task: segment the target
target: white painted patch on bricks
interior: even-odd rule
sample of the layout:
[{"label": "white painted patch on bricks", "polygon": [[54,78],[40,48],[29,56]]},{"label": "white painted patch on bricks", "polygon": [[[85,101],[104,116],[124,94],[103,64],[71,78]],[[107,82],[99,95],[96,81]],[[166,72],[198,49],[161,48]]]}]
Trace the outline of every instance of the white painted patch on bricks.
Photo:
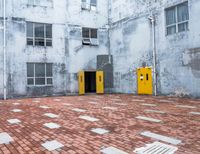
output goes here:
[{"label": "white painted patch on bricks", "polygon": [[51,129],[57,129],[61,127],[61,126],[55,123],[45,123],[44,126]]},{"label": "white painted patch on bricks", "polygon": [[51,118],[58,118],[60,116],[52,113],[47,113],[45,114],[44,115]]},{"label": "white painted patch on bricks", "polygon": [[67,103],[63,103],[64,106],[71,106],[72,104]]},{"label": "white painted patch on bricks", "polygon": [[136,99],[132,99],[132,101],[144,102],[145,100]]},{"label": "white painted patch on bricks", "polygon": [[8,119],[10,120],[6,120],[11,124],[17,124],[22,122],[18,119]]},{"label": "white painted patch on bricks", "polygon": [[59,149],[65,146],[59,142],[55,140],[51,141],[48,141],[42,144],[43,147],[49,151],[51,151]]},{"label": "white painted patch on bricks", "polygon": [[92,132],[102,135],[108,133],[109,133],[109,131],[105,129],[101,128],[95,128],[91,129]]},{"label": "white painted patch on bricks", "polygon": [[113,103],[120,106],[126,106],[128,104],[122,103]]},{"label": "white painted patch on bricks", "polygon": [[197,107],[194,106],[182,105],[176,105],[176,107],[183,108],[193,109]]},{"label": "white painted patch on bricks", "polygon": [[80,119],[83,119],[88,121],[93,122],[99,121],[99,119],[93,117],[87,116],[79,116]]},{"label": "white painted patch on bricks", "polygon": [[195,115],[200,115],[200,112],[190,112],[190,114]]},{"label": "white painted patch on bricks", "polygon": [[17,105],[16,106],[21,104],[19,103],[13,103],[13,105]]},{"label": "white painted patch on bricks", "polygon": [[151,144],[146,144],[145,147],[137,148],[133,151],[134,153],[139,154],[174,154],[178,149],[178,148],[173,146],[158,142],[155,142]]},{"label": "white painted patch on bricks", "polygon": [[45,106],[40,106],[40,108],[45,109],[49,109],[51,107]]},{"label": "white painted patch on bricks", "polygon": [[159,100],[159,102],[163,102],[166,103],[164,102],[169,103],[173,103],[175,101],[169,100]]},{"label": "white painted patch on bricks", "polygon": [[114,147],[110,147],[103,149],[100,151],[104,154],[129,154],[127,153],[126,152],[121,150]]},{"label": "white painted patch on bricks", "polygon": [[97,102],[91,101],[87,103],[91,104],[99,104]]},{"label": "white painted patch on bricks", "polygon": [[177,145],[181,143],[183,141],[174,138],[165,136],[150,132],[151,131],[144,131],[146,132],[142,132],[141,135],[144,136],[159,140],[161,141],[175,145]]},{"label": "white painted patch on bricks", "polygon": [[103,109],[113,110],[117,110],[117,108],[115,107],[103,107]]},{"label": "white painted patch on bricks", "polygon": [[145,120],[146,121],[158,123],[163,122],[161,120],[147,117],[141,116],[137,116],[136,119]]},{"label": "white painted patch on bricks", "polygon": [[144,106],[155,107],[158,105],[154,104],[144,103],[140,105]]},{"label": "white painted patch on bricks", "polygon": [[2,133],[0,133],[0,144],[8,144],[13,141],[15,141],[13,139],[8,133],[4,132]]},{"label": "white painted patch on bricks", "polygon": [[22,112],[22,110],[20,109],[14,109],[10,111],[18,113],[16,112]]},{"label": "white painted patch on bricks", "polygon": [[38,103],[41,101],[39,100],[34,100],[31,102]]},{"label": "white painted patch on bricks", "polygon": [[86,110],[77,108],[75,108],[71,110],[74,110],[72,111],[79,112],[86,112]]},{"label": "white painted patch on bricks", "polygon": [[157,110],[145,110],[145,112],[150,113],[156,113],[161,114],[165,114],[165,112]]},{"label": "white painted patch on bricks", "polygon": [[60,99],[54,99],[54,101],[59,102],[62,100]]}]

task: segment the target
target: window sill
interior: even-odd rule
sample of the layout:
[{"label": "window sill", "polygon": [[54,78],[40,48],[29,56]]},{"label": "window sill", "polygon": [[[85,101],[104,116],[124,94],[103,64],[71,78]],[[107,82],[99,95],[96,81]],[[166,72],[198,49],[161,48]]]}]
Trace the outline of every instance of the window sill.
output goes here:
[{"label": "window sill", "polygon": [[31,88],[36,88],[39,87],[37,88],[44,87],[53,87],[53,85],[26,85],[26,87]]},{"label": "window sill", "polygon": [[186,34],[188,34],[189,30],[185,31],[184,31],[171,34],[167,35],[166,33],[166,37],[175,37],[180,36]]},{"label": "window sill", "polygon": [[26,45],[28,49],[29,47],[33,48],[53,48],[53,46],[36,46],[30,45]]}]

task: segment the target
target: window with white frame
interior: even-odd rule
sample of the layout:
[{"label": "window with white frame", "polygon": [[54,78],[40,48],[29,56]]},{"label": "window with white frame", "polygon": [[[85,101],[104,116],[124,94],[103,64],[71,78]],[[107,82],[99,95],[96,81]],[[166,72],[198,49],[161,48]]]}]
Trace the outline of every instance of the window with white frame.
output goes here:
[{"label": "window with white frame", "polygon": [[39,6],[48,7],[52,7],[53,5],[53,0],[28,0],[27,4],[28,2],[28,5]]},{"label": "window with white frame", "polygon": [[27,85],[30,86],[49,86],[53,84],[53,78],[52,65],[54,64],[50,63],[27,63]]},{"label": "window with white frame", "polygon": [[167,35],[168,35],[184,31],[186,31],[188,30],[189,16],[188,6],[188,2],[183,2],[185,3],[182,3],[178,5],[168,8],[165,10],[166,16],[166,31]]},{"label": "window with white frame", "polygon": [[31,22],[27,22],[26,26],[27,32],[27,45],[38,46],[52,46],[52,26],[51,24],[35,23]]},{"label": "window with white frame", "polygon": [[97,7],[97,0],[81,0],[82,2],[82,10],[89,10],[96,11]]},{"label": "window with white frame", "polygon": [[92,28],[82,28],[82,38],[83,40],[82,41],[83,45],[98,45],[98,29]]}]

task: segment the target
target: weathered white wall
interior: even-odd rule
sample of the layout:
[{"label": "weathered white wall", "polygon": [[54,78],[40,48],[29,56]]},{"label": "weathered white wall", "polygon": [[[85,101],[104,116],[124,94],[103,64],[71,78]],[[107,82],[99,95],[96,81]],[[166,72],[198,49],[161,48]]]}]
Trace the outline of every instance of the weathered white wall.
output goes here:
[{"label": "weathered white wall", "polygon": [[[116,22],[112,25],[111,36],[111,49],[114,59],[115,91],[122,92],[136,92],[137,90],[136,74],[135,72],[137,67],[145,66],[152,66],[152,40],[151,25],[148,19],[148,15],[154,14],[156,18],[156,38],[157,60],[158,82],[158,90],[160,94],[167,94],[188,95],[198,97],[200,96],[200,49],[192,49],[195,48],[200,48],[200,37],[198,27],[200,27],[200,21],[197,19],[200,12],[200,2],[197,0],[189,0],[189,11],[190,15],[189,26],[189,31],[166,36],[165,29],[165,8],[184,2],[184,0],[172,0],[142,1],[133,0],[135,1],[130,2],[136,6],[130,9],[134,11],[128,17],[124,16],[121,20],[117,20],[116,13],[113,9],[111,12],[111,20]],[[113,6],[120,5],[120,1],[118,0]],[[129,13],[130,11],[129,6],[125,8]]]}]

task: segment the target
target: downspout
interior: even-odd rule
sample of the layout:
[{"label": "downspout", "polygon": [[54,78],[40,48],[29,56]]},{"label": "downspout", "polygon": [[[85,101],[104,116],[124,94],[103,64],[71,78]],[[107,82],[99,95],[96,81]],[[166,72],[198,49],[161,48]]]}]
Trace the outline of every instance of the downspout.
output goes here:
[{"label": "downspout", "polygon": [[110,41],[110,30],[111,26],[110,15],[110,10],[111,4],[110,0],[108,0],[108,50],[109,60],[109,64],[111,64],[111,54]]},{"label": "downspout", "polygon": [[156,59],[156,45],[155,30],[155,18],[152,14],[150,17],[149,15],[149,20],[151,21],[152,29],[152,41],[153,55],[153,78],[154,80],[153,79],[154,87],[154,95],[157,96],[157,74]]},{"label": "downspout", "polygon": [[6,57],[7,59],[6,50],[6,0],[3,0],[3,88],[4,100],[8,99],[7,98],[7,76],[6,71],[7,73],[6,68],[6,61],[7,63]]}]

